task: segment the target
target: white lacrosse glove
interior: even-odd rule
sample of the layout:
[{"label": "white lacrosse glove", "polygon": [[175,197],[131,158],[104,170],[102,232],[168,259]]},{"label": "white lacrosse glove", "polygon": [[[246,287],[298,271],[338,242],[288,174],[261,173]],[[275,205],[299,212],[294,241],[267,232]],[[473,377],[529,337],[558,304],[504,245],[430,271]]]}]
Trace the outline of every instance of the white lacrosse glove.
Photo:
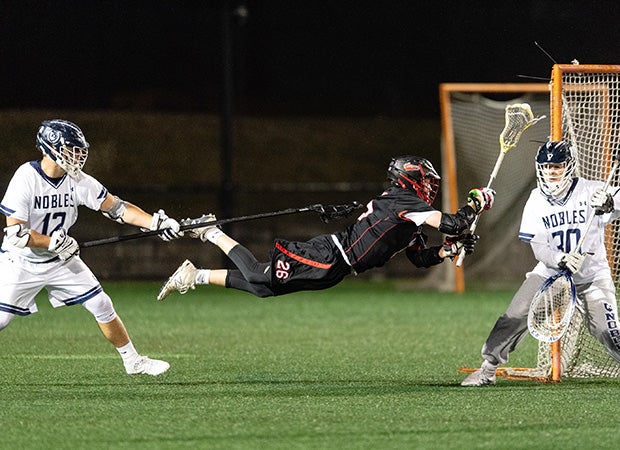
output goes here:
[{"label": "white lacrosse glove", "polygon": [[[219,226],[211,225],[207,225],[207,226],[192,228],[185,231],[186,235],[192,238],[199,239],[203,242],[209,241],[214,243],[217,239],[223,233]],[[195,219],[188,218],[181,221],[181,225],[194,225],[216,221],[217,219],[214,214],[204,214],[200,217]]]},{"label": "white lacrosse glove", "polygon": [[65,261],[78,254],[80,250],[77,242],[74,238],[67,235],[65,229],[59,229],[61,230],[54,231],[50,237],[50,242],[48,248],[49,251],[56,253],[61,260]]},{"label": "white lacrosse glove", "polygon": [[8,242],[13,245],[19,248],[23,248],[27,246],[30,238],[30,230],[21,223],[18,223],[13,225],[5,227],[4,230],[4,234]]},{"label": "white lacrosse glove", "polygon": [[562,259],[559,264],[559,269],[567,269],[573,274],[579,271],[583,264],[586,255],[576,252],[572,252],[564,255]]},{"label": "white lacrosse glove", "polygon": [[468,204],[472,207],[477,215],[481,214],[483,211],[491,209],[493,205],[496,192],[493,189],[484,187],[485,188],[479,188],[473,189],[469,191],[467,200]]},{"label": "white lacrosse glove", "polygon": [[180,230],[180,224],[174,219],[167,216],[162,208],[155,213],[153,215],[152,221],[150,226],[150,230],[159,230],[163,231],[159,235],[160,238],[165,241],[170,241],[181,237],[185,234]]},{"label": "white lacrosse glove", "polygon": [[596,210],[595,213],[596,215],[600,215],[613,212],[615,208],[614,203],[614,199],[612,195],[601,188],[597,188],[593,194],[590,201],[590,206]]}]

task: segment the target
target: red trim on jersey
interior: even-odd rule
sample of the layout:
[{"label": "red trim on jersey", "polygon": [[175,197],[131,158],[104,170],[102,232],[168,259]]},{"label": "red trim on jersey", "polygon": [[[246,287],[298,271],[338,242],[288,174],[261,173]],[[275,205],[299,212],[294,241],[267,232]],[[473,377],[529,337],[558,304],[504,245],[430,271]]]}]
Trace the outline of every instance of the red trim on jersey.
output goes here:
[{"label": "red trim on jersey", "polygon": [[283,247],[280,243],[276,242],[274,247],[287,256],[297,261],[310,266],[323,269],[328,269],[332,267],[332,264],[326,264],[311,260],[292,253]]},{"label": "red trim on jersey", "polygon": [[[374,240],[372,244],[368,247],[366,251],[361,254],[357,261],[352,262],[353,265],[362,260],[365,256],[382,238],[386,234],[397,225],[395,224],[386,230],[379,236]],[[381,221],[386,219],[379,219],[377,222],[373,223],[371,227],[367,228],[358,238],[358,239],[351,244],[346,250],[347,254],[363,237],[367,233],[373,228],[378,225]]]},{"label": "red trim on jersey", "polygon": [[411,222],[412,220],[404,216],[410,212],[408,211],[402,211],[398,213],[398,217],[403,220]]}]

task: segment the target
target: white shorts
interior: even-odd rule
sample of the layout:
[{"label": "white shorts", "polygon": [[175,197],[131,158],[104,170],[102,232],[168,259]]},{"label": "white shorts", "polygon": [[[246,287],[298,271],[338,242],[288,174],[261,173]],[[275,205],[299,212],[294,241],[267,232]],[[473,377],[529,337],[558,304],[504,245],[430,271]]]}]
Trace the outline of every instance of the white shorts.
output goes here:
[{"label": "white shorts", "polygon": [[68,305],[80,304],[102,293],[103,289],[96,277],[82,260],[77,255],[66,261],[57,260],[46,263],[32,263],[11,255],[7,252],[2,252],[0,256],[0,311],[23,316],[39,311],[35,302],[35,297],[44,287],[48,292],[48,298],[53,307]]}]

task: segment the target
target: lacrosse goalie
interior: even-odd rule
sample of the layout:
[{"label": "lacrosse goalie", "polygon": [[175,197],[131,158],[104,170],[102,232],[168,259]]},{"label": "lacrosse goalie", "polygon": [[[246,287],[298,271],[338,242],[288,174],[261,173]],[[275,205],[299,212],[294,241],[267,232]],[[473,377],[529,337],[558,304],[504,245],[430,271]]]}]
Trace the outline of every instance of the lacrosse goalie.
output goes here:
[{"label": "lacrosse goalie", "polygon": [[[220,248],[236,266],[235,270],[215,269],[198,269],[187,259],[162,287],[157,299],[162,300],[174,291],[184,293],[197,284],[212,284],[245,291],[259,297],[276,296],[303,290],[318,290],[330,288],[351,274],[358,274],[384,265],[397,253],[404,250],[409,260],[417,267],[430,267],[457,256],[462,248],[470,255],[473,251],[477,236],[465,233],[477,215],[492,207],[495,191],[486,188],[474,189],[469,192],[468,202],[454,214],[442,213],[431,206],[437,194],[440,177],[428,159],[408,155],[392,158],[387,171],[391,186],[367,204],[367,210],[344,231],[318,236],[306,242],[293,242],[276,238],[269,262],[258,262],[251,252],[223,232],[218,226],[207,226],[184,232],[204,242],[211,242]],[[426,247],[427,238],[423,231],[424,224],[432,227],[449,236],[441,246]],[[181,224],[192,223],[189,219]],[[212,215],[206,219],[216,220]]]},{"label": "lacrosse goalie", "polygon": [[36,136],[36,146],[42,153],[42,159],[22,164],[13,175],[0,206],[0,212],[6,216],[6,225],[0,255],[0,331],[8,326],[15,316],[27,316],[38,311],[34,298],[43,288],[47,290],[50,302],[54,307],[80,304],[93,315],[105,338],[119,351],[127,374],[141,374],[158,375],[170,368],[167,362],[146,357],[136,351],[121,319],[117,314],[110,298],[103,290],[99,282],[79,256],[79,245],[67,232],[78,218],[78,206],[83,205],[93,210],[100,210],[106,218],[151,230],[161,230],[160,238],[168,241],[182,236],[179,223],[160,210],[152,215],[110,193],[102,184],[82,170],[88,156],[89,145],[79,127],[73,123],[65,120],[43,121]]},{"label": "lacrosse goalie", "polygon": [[[620,198],[617,187],[609,193],[602,189],[604,182],[588,180],[575,176],[576,158],[570,145],[562,141],[549,141],[540,147],[535,160],[537,188],[533,189],[524,207],[519,234],[519,239],[530,244],[538,263],[526,277],[506,310],[497,320],[482,348],[482,367],[463,380],[461,386],[479,386],[496,384],[496,367],[507,362],[510,354],[528,333],[527,319],[530,303],[545,281],[560,270],[569,270],[573,275],[578,301],[577,307],[584,311],[586,324],[590,332],[605,348],[614,359],[620,363],[620,337],[614,284],[607,261],[604,240],[604,228],[607,223],[620,217]],[[585,231],[587,219],[594,210],[595,217],[582,245],[582,252],[576,251],[577,245]]]}]

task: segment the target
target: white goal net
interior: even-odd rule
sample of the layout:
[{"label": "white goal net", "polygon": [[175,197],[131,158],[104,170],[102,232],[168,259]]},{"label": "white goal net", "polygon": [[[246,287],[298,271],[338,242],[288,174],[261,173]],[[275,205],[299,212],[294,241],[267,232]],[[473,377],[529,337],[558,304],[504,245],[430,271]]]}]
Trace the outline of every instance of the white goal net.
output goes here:
[{"label": "white goal net", "polygon": [[[529,103],[535,116],[549,115],[549,85],[540,83],[520,84],[450,83],[441,85],[440,92],[442,100],[442,190],[443,210],[454,211],[464,203],[469,189],[487,185],[500,152],[500,135],[505,126],[505,110],[507,105],[517,103]],[[523,265],[533,267],[535,261],[528,245],[518,241],[520,214],[532,188],[536,186],[534,162],[537,149],[549,136],[549,118],[526,129],[517,146],[508,152],[492,186],[497,193],[492,212],[482,215],[475,232],[482,237],[477,244],[475,254],[465,259],[461,269],[447,264],[437,266],[442,285],[457,291],[464,291],[463,271],[467,273],[468,281],[478,281],[486,284],[516,282],[523,278]]]}]

